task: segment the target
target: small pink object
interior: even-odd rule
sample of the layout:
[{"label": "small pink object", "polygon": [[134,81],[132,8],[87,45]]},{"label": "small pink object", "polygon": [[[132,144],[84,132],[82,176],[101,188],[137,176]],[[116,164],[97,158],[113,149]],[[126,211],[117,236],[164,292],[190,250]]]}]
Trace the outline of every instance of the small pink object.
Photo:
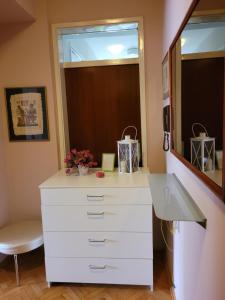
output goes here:
[{"label": "small pink object", "polygon": [[99,178],[103,178],[105,175],[103,171],[97,171],[96,173],[96,177]]}]

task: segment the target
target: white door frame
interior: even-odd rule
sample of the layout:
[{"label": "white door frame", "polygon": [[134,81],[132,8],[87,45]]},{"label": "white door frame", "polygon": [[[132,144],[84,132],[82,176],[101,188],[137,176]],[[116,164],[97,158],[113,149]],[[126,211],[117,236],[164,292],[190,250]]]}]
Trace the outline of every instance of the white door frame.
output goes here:
[{"label": "white door frame", "polygon": [[147,133],[146,112],[145,89],[145,80],[144,57],[144,40],[143,17],[135,17],[131,18],[110,19],[91,21],[68,23],[61,23],[52,25],[53,50],[54,58],[55,87],[56,92],[57,114],[57,119],[58,147],[58,152],[59,168],[64,168],[64,159],[66,154],[69,149],[68,123],[67,112],[66,99],[65,86],[63,57],[61,51],[59,51],[61,44],[61,38],[60,40],[61,31],[66,28],[80,27],[109,24],[138,22],[139,38],[139,58],[137,61],[139,65],[140,98],[141,124],[142,153],[143,167],[147,168],[148,164],[147,157]]}]

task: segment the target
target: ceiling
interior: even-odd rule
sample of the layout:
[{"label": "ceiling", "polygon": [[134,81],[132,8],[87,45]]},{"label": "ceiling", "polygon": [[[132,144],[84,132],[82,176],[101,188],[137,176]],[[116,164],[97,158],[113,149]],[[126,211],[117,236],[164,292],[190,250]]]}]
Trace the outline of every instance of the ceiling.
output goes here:
[{"label": "ceiling", "polygon": [[20,1],[22,0],[1,0],[0,13],[0,23],[10,23],[27,22],[34,21],[35,19],[32,9],[32,0]]}]

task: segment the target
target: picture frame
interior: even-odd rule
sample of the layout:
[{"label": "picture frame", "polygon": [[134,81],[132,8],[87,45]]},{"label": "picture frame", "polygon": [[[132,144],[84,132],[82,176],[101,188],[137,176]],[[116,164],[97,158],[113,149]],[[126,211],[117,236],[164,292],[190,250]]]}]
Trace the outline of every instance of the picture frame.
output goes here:
[{"label": "picture frame", "polygon": [[216,158],[218,169],[221,170],[223,169],[223,151],[221,150],[217,150],[216,153]]},{"label": "picture frame", "polygon": [[163,96],[163,100],[167,100],[165,99],[169,98],[170,87],[169,76],[170,78],[169,69],[169,54],[167,53],[164,58],[162,62],[162,82]]},{"label": "picture frame", "polygon": [[47,115],[46,92],[46,88],[41,86],[39,87],[21,87],[5,88],[6,105],[7,109],[9,141],[32,141],[49,140],[48,125]]},{"label": "picture frame", "polygon": [[115,153],[103,153],[102,156],[102,170],[106,172],[112,172],[114,171],[115,157]]}]

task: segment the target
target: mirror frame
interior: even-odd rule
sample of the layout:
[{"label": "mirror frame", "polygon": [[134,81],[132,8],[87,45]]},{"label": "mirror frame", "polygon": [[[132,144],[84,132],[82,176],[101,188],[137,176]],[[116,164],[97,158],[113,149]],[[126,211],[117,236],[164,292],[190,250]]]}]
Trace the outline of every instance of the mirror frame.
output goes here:
[{"label": "mirror frame", "polygon": [[[172,73],[173,75],[172,53],[173,47],[174,47],[182,32],[200,0],[193,0],[183,20],[179,29],[174,38],[172,43],[169,48],[169,58],[170,80],[170,94],[171,116],[171,129],[170,152],[179,160],[190,170],[212,190],[219,198],[225,202],[225,155],[223,155],[222,183],[222,187],[219,186],[206,175],[195,167],[193,165],[174,149],[174,112],[173,107],[174,109],[173,90],[173,84],[172,79],[173,81]],[[225,153],[225,79],[224,81],[224,85],[223,118],[223,148]]]}]

